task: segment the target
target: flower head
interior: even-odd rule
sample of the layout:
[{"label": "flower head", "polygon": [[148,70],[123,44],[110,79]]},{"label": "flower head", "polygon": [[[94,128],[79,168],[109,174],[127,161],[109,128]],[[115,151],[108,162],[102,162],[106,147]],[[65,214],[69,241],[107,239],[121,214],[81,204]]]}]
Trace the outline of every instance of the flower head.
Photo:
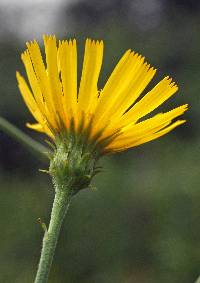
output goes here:
[{"label": "flower head", "polygon": [[24,78],[17,72],[17,78],[20,91],[30,111],[37,122],[36,124],[27,124],[30,128],[45,133],[54,140],[62,138],[67,134],[84,143],[92,145],[102,153],[120,151],[142,144],[160,137],[186,121],[180,120],[173,122],[173,119],[183,114],[187,110],[187,105],[183,105],[165,113],[160,113],[148,119],[142,119],[148,114],[154,110],[173,95],[178,89],[177,85],[173,82],[171,78],[167,77],[160,81],[156,86],[140,99],[139,98],[156,73],[155,69],[145,62],[144,57],[130,50],[126,51],[112,72],[105,85],[101,90],[98,87],[98,80],[101,68],[103,57],[103,48],[104,46],[102,41],[86,40],[81,79],[79,87],[77,81],[77,49],[76,40],[64,40],[57,42],[55,36],[44,36],[44,41],[46,60],[44,64],[38,43],[35,41],[27,43],[27,50],[22,54],[22,58],[26,71],[29,84],[27,84]]}]

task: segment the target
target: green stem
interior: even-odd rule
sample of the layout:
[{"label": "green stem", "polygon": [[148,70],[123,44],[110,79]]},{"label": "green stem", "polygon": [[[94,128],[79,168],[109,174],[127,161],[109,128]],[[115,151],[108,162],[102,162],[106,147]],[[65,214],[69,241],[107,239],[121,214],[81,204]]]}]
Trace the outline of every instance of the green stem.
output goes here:
[{"label": "green stem", "polygon": [[48,149],[44,146],[38,142],[37,142],[30,137],[24,133],[19,129],[15,126],[2,117],[0,117],[0,129],[4,131],[7,134],[15,139],[28,148],[31,152],[36,153],[38,157],[44,159],[45,153],[48,152]]},{"label": "green stem", "polygon": [[57,190],[56,192],[52,210],[51,215],[51,217],[48,230],[45,234],[43,239],[43,243],[40,261],[39,264],[38,269],[35,280],[35,283],[46,283],[48,279],[48,277],[52,262],[56,246],[62,223],[66,214],[71,198],[71,196],[68,190],[65,191],[61,190]]}]

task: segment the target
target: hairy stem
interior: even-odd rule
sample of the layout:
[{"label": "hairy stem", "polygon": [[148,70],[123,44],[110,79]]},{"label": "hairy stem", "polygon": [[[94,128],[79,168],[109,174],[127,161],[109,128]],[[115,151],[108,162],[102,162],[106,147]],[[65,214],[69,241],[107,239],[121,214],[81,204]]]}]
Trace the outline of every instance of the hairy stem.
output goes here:
[{"label": "hairy stem", "polygon": [[71,196],[68,190],[62,191],[64,190],[57,190],[56,192],[52,210],[51,215],[51,217],[48,230],[45,234],[43,239],[43,243],[40,260],[35,280],[35,283],[46,283],[48,279],[48,277],[52,262],[55,250],[59,235],[62,223],[68,209],[71,198]]}]

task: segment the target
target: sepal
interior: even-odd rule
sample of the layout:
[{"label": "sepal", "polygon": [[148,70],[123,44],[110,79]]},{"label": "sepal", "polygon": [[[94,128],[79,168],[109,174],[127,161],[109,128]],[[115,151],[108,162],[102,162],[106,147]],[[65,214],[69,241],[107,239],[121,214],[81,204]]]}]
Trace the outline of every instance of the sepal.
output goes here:
[{"label": "sepal", "polygon": [[77,138],[67,132],[56,139],[55,144],[56,146],[53,153],[50,155],[50,165],[49,172],[53,179],[53,181],[56,190],[69,190],[72,195],[76,194],[77,192],[90,186],[92,178],[99,172],[99,167],[95,166],[100,156],[100,154],[97,149],[95,150],[91,147],[81,142],[81,139],[77,140]]}]

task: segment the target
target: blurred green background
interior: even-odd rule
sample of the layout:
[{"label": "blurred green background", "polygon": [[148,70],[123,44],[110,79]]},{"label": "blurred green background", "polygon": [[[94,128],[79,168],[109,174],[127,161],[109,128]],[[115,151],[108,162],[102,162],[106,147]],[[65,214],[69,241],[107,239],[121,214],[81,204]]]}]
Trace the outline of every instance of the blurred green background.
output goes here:
[{"label": "blurred green background", "polygon": [[[37,140],[43,141],[44,137],[26,128],[25,123],[33,120],[23,102],[18,90],[15,75],[15,70],[24,70],[19,56],[25,47],[25,42],[34,38],[40,41],[43,33],[54,33],[60,38],[77,37],[79,46],[79,53],[83,51],[84,41],[87,37],[105,40],[105,56],[99,86],[102,87],[109,74],[124,51],[130,48],[146,56],[148,62],[159,70],[152,86],[166,75],[171,75],[181,88],[176,95],[160,109],[169,109],[176,105],[190,103],[190,109],[185,116],[188,122],[163,138],[119,154],[104,158],[101,163],[104,169],[93,181],[98,190],[93,192],[86,190],[78,194],[72,204],[60,237],[49,282],[54,283],[185,283],[194,282],[200,273],[200,179],[199,175],[200,159],[200,115],[200,2],[183,0],[123,0],[92,1],[86,0],[65,1],[43,0],[28,1],[0,0],[0,91],[1,95],[0,114]],[[47,224],[54,195],[49,176],[38,171],[39,168],[46,169],[49,165],[39,162],[35,156],[2,132],[0,132],[0,275],[1,283],[26,283],[33,282],[40,253],[43,233],[36,220],[40,216]]]}]

